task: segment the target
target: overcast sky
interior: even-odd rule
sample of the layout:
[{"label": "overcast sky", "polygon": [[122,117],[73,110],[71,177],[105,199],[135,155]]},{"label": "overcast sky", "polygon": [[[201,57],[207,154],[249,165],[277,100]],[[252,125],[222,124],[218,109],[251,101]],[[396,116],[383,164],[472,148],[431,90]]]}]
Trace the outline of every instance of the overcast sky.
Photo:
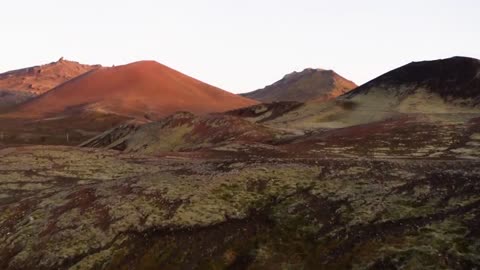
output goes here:
[{"label": "overcast sky", "polygon": [[389,70],[412,61],[443,58],[458,55],[480,58],[480,0],[408,0],[396,1],[374,0],[329,0],[188,0],[88,0],[76,1],[54,0],[16,0],[3,2],[0,7],[1,44],[0,49],[0,72],[54,61],[63,56],[67,59],[89,64],[118,65],[140,60],[155,60],[203,81],[235,93],[245,92],[261,88],[278,80],[288,73],[309,67],[331,69],[359,84],[363,83]]}]

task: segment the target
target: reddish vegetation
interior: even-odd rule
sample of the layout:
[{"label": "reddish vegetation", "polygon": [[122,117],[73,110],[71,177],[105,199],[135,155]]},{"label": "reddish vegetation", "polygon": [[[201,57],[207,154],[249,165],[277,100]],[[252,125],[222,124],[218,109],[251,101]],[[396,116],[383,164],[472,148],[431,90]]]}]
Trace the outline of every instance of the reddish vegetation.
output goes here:
[{"label": "reddish vegetation", "polygon": [[4,90],[28,92],[36,94],[42,94],[65,82],[89,71],[101,67],[97,65],[93,66],[80,64],[79,63],[65,60],[62,57],[59,61],[44,65],[31,67],[7,72],[0,74],[0,90]]},{"label": "reddish vegetation", "polygon": [[153,117],[159,117],[168,115],[177,111],[188,111],[199,114],[224,111],[256,104],[255,101],[235,95],[192,78],[156,62],[152,61],[144,61],[111,68],[102,68],[70,81],[37,98],[18,107],[11,115],[23,117],[42,117],[50,115],[57,115],[68,111],[90,109],[143,118],[146,115]]},{"label": "reddish vegetation", "polygon": [[406,125],[408,121],[414,119],[410,117],[400,117],[393,119],[388,119],[383,121],[364,124],[359,125],[350,127],[342,128],[335,130],[329,131],[326,137],[328,139],[334,141],[338,140],[340,138],[348,138],[352,139],[369,137],[375,134],[382,133],[388,133],[397,128],[402,127]]},{"label": "reddish vegetation", "polygon": [[248,121],[237,117],[225,115],[211,115],[197,121],[196,126],[195,124],[190,135],[189,141],[200,143],[204,142],[219,143],[225,141],[262,142],[273,139],[273,133],[266,127],[252,123]]}]

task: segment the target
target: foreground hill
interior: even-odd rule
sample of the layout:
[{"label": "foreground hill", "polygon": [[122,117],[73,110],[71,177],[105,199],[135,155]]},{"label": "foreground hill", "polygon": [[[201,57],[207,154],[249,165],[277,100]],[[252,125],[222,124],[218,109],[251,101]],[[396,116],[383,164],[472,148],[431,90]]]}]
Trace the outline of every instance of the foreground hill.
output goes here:
[{"label": "foreground hill", "polygon": [[21,103],[26,101],[55,87],[67,81],[80,75],[100,67],[97,65],[84,65],[76,62],[65,60],[63,58],[55,62],[49,63],[49,64],[10,71],[0,74],[0,111]]},{"label": "foreground hill", "polygon": [[222,111],[251,105],[257,103],[252,100],[238,96],[199,81],[154,61],[142,61],[126,65],[109,68],[102,68],[76,78],[16,108],[11,115],[16,117],[37,118],[89,111],[103,112],[139,118],[148,117],[160,117],[179,111],[188,111],[199,114]]},{"label": "foreground hill", "polygon": [[149,154],[163,152],[192,150],[244,143],[259,143],[272,140],[274,136],[274,131],[266,127],[255,124],[241,118],[237,117],[220,114],[209,115],[205,116],[196,116],[187,112],[179,112],[158,121],[144,124],[138,123],[129,123],[116,127],[101,134],[80,145],[84,147],[102,147],[129,152],[145,153]]},{"label": "foreground hill", "polygon": [[303,70],[302,72],[294,72],[285,76],[279,81],[267,87],[249,93],[241,94],[242,96],[265,102],[292,101],[303,102],[313,100],[326,100],[334,98],[347,92],[355,88],[356,84],[344,78],[331,70],[315,69],[309,69],[311,68]]}]

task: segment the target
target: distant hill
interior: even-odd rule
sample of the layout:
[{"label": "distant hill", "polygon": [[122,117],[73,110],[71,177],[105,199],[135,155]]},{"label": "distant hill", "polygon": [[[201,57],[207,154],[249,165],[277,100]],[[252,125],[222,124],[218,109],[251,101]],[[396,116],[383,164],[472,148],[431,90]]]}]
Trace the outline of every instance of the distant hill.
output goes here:
[{"label": "distant hill", "polygon": [[42,94],[67,81],[80,75],[100,67],[99,65],[84,65],[76,62],[65,60],[62,57],[60,60],[48,64],[10,71],[0,74],[0,112],[19,104],[31,99],[36,96]]},{"label": "distant hill", "polygon": [[480,113],[480,60],[464,57],[451,58],[431,61],[413,62],[391,71],[331,101],[322,104],[314,103],[307,103],[303,106],[277,117],[269,122],[276,125],[293,127],[301,129],[328,128],[337,128],[384,120],[402,115],[421,116],[439,120],[448,118],[452,121],[464,121],[476,114]]},{"label": "distant hill", "polygon": [[326,100],[334,98],[347,92],[355,88],[356,84],[344,78],[331,70],[315,69],[308,68],[300,72],[294,72],[285,76],[279,81],[267,87],[248,93],[241,94],[242,96],[254,99],[263,102],[293,101],[304,102],[314,100]]},{"label": "distant hill", "polygon": [[108,68],[101,68],[69,81],[46,93],[16,108],[10,115],[15,117],[30,118],[55,117],[71,113],[76,113],[80,111],[94,111],[114,114],[137,118],[162,117],[178,111],[187,111],[197,114],[201,114],[224,111],[252,105],[257,103],[256,101],[235,95],[192,78],[168,67],[153,61],[142,61],[126,65]]},{"label": "distant hill", "polygon": [[71,61],[65,60],[61,57],[58,61],[39,66],[30,67],[22,69],[10,71],[0,74],[0,89],[5,90],[26,92],[37,95],[42,94],[63,83],[82,74],[100,67],[99,65],[86,65]]}]

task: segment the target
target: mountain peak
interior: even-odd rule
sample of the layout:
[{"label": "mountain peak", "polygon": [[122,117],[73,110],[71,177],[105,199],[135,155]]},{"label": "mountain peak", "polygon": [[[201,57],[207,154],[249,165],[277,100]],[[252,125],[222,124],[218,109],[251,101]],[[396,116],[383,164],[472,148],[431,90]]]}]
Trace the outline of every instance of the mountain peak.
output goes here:
[{"label": "mountain peak", "polygon": [[332,70],[328,70],[317,68],[307,68],[300,72],[295,71],[286,75],[280,80],[269,86],[249,93],[241,94],[244,96],[264,102],[291,101],[303,102],[313,100],[327,100],[348,92],[357,86],[354,83],[344,78],[336,73]]}]

